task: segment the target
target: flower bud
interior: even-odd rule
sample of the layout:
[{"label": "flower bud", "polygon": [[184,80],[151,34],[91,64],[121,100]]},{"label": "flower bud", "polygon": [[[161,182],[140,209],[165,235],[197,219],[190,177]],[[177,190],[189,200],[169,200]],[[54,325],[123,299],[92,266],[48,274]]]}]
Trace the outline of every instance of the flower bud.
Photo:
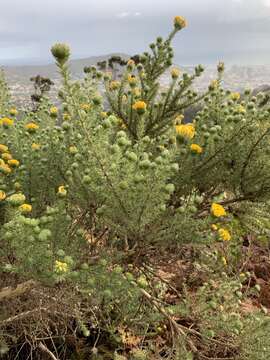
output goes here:
[{"label": "flower bud", "polygon": [[51,51],[52,54],[56,60],[60,65],[64,65],[68,60],[70,55],[70,49],[68,45],[63,43],[56,43],[56,44],[52,46]]}]

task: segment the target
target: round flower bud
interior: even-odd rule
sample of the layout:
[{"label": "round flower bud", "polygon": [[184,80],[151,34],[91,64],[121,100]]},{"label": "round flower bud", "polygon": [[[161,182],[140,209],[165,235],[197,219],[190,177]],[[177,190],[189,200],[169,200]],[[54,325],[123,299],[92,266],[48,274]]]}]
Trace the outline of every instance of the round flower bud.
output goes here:
[{"label": "round flower bud", "polygon": [[70,49],[68,45],[66,44],[60,43],[56,43],[56,44],[52,46],[51,51],[52,54],[56,60],[60,65],[64,65],[68,60],[70,55]]},{"label": "round flower bud", "polygon": [[83,181],[82,179],[83,184],[87,185],[91,183],[91,177],[89,175],[85,175],[84,177],[83,175]]},{"label": "round flower bud", "polygon": [[187,26],[187,22],[185,18],[181,16],[176,16],[174,19],[174,25],[175,29],[180,30],[186,27]]},{"label": "round flower bud", "polygon": [[7,198],[7,202],[13,206],[19,206],[23,204],[25,201],[26,199],[24,195],[25,194],[19,193],[11,195]]},{"label": "round flower bud", "polygon": [[71,126],[69,122],[64,121],[62,124],[62,129],[66,131],[68,131],[69,130]]},{"label": "round flower bud", "polygon": [[119,184],[120,189],[125,190],[128,188],[128,183],[125,181],[121,181]]},{"label": "round flower bud", "polygon": [[139,166],[141,169],[146,169],[150,168],[151,164],[150,160],[147,159],[145,160],[140,161]]},{"label": "round flower bud", "polygon": [[128,160],[129,159],[131,161],[136,162],[138,160],[137,155],[133,152],[127,152],[126,156]]},{"label": "round flower bud", "polygon": [[175,187],[174,184],[167,184],[164,189],[164,190],[167,194],[171,194],[175,191]]}]

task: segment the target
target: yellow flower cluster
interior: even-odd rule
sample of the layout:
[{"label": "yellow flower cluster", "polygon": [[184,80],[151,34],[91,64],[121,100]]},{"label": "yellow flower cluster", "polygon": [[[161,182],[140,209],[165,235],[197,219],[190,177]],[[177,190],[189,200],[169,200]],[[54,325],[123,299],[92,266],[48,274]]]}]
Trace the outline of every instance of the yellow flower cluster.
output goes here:
[{"label": "yellow flower cluster", "polygon": [[203,151],[202,147],[197,144],[191,144],[190,148],[193,153],[197,154],[201,154]]},{"label": "yellow flower cluster", "polygon": [[0,122],[1,125],[7,128],[13,125],[14,123],[14,121],[12,119],[5,117],[1,119]]},{"label": "yellow flower cluster", "polygon": [[67,263],[56,260],[55,263],[55,267],[54,267],[56,272],[63,273],[67,272],[68,270],[68,265]]},{"label": "yellow flower cluster", "polygon": [[211,212],[213,216],[218,217],[222,217],[227,215],[226,211],[222,205],[215,203],[214,202],[211,206]]},{"label": "yellow flower cluster", "polygon": [[30,132],[34,132],[39,129],[39,126],[33,122],[29,122],[31,123],[27,123],[25,126],[26,130]]},{"label": "yellow flower cluster", "polygon": [[220,228],[218,231],[219,237],[224,241],[230,241],[231,239],[231,235],[229,231],[223,228]]},{"label": "yellow flower cluster", "polygon": [[184,124],[180,125],[175,125],[176,133],[184,138],[188,139],[192,139],[195,135],[195,128],[193,124]]}]

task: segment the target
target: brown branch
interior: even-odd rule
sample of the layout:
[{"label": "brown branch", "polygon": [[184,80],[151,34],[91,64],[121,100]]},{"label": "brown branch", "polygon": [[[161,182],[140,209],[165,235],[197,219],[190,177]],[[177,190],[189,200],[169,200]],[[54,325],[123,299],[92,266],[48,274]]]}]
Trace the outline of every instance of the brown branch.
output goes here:
[{"label": "brown branch", "polygon": [[38,348],[42,350],[42,351],[47,353],[53,360],[59,360],[59,359],[55,357],[55,356],[43,343],[39,343]]},{"label": "brown branch", "polygon": [[17,285],[17,286],[15,289],[11,287],[7,287],[1,290],[0,293],[0,301],[6,300],[7,299],[11,299],[22,295],[30,290],[34,287],[38,285],[38,283],[37,282],[33,280],[30,280],[23,283]]}]

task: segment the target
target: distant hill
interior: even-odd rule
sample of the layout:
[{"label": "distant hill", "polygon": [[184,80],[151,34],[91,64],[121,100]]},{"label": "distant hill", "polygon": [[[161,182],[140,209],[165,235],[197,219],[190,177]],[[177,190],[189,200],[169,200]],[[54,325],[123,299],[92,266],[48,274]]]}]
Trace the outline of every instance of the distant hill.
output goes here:
[{"label": "distant hill", "polygon": [[[6,77],[9,83],[13,84],[18,82],[23,83],[29,83],[30,77],[34,76],[39,74],[39,75],[53,79],[59,78],[59,75],[57,71],[57,68],[54,63],[46,65],[34,65],[12,66],[2,66],[2,69],[5,71]],[[125,59],[129,59],[129,55],[125,54],[118,53],[116,54],[110,54],[102,56],[95,56],[87,58],[72,60],[70,62],[70,66],[72,74],[75,78],[80,78],[82,75],[84,67],[87,66],[95,65],[97,62],[107,60],[112,56],[120,56]]]}]

